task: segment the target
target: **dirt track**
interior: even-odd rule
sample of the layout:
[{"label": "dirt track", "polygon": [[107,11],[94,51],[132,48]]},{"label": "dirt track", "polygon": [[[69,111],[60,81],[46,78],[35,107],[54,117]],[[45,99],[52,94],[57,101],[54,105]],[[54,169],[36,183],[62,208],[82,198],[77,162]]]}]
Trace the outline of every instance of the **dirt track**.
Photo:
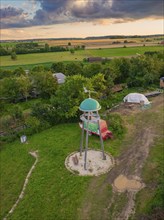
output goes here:
[{"label": "dirt track", "polygon": [[[123,142],[125,145],[125,149],[117,159],[116,157],[116,166],[108,173],[106,179],[102,184],[100,189],[99,187],[94,193],[96,193],[96,198],[100,199],[103,195],[108,184],[111,184],[113,187],[113,194],[111,198],[107,198],[108,204],[106,208],[100,212],[102,214],[94,216],[94,220],[100,220],[100,216],[102,220],[127,220],[131,214],[135,213],[135,196],[138,191],[127,187],[127,189],[122,192],[117,188],[115,186],[115,181],[121,174],[125,177],[130,180],[135,180],[139,181],[144,185],[141,178],[141,173],[145,162],[149,154],[150,149],[154,142],[156,138],[162,134],[163,123],[158,113],[164,105],[164,96],[162,95],[152,98],[152,108],[145,110],[141,110],[140,106],[133,106],[128,107],[124,105],[120,105],[117,109],[113,110],[127,117],[127,115],[133,115],[135,119],[133,124],[128,124],[128,135]],[[89,216],[92,209],[92,204],[88,202],[88,207],[85,211],[83,216],[87,219],[92,220]],[[119,198],[123,192],[127,202],[124,203],[118,208],[116,203],[119,202]],[[112,208],[114,211],[110,212]],[[95,183],[96,179],[93,180]]]}]

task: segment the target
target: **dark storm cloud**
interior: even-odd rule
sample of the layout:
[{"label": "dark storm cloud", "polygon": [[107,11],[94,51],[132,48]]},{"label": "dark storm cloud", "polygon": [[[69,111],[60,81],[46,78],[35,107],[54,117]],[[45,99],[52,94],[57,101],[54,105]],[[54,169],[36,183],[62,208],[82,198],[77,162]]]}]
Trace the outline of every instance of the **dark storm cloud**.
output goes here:
[{"label": "dark storm cloud", "polygon": [[[37,10],[34,16],[30,20],[27,16],[23,16],[23,9],[18,9],[11,7],[1,9],[1,28],[20,27],[24,27],[42,25],[47,25],[61,23],[81,21],[92,21],[100,19],[115,19],[114,23],[119,22],[123,22],[141,19],[144,18],[162,18],[164,11],[164,0],[81,0],[77,1],[73,0],[34,0],[40,4],[40,9]],[[9,19],[5,19],[12,17],[17,15],[17,20]]]},{"label": "dark storm cloud", "polygon": [[11,28],[18,27],[16,28],[22,27],[29,26],[29,22],[26,18],[28,14],[24,12],[24,10],[22,9],[9,6],[5,8],[1,8],[0,11],[0,27],[3,29],[7,28]]},{"label": "dark storm cloud", "polygon": [[115,0],[111,1],[107,0],[93,0],[95,1],[91,1],[83,7],[79,7],[77,6],[73,7],[72,12],[73,15],[78,18],[88,19],[92,18],[90,19],[96,18],[94,19],[102,18],[106,18],[123,19],[127,18],[128,19],[138,19],[152,17],[152,16],[157,17],[162,17],[164,12],[164,1],[162,0]]},{"label": "dark storm cloud", "polygon": [[1,8],[0,11],[0,17],[1,19],[14,17],[17,16],[21,15],[23,13],[23,9],[19,9],[12,7],[8,6],[10,7],[5,8]]},{"label": "dark storm cloud", "polygon": [[70,1],[68,0],[37,0],[37,2],[41,2],[40,3],[42,10],[44,10],[48,12],[54,12],[63,7],[67,5],[66,4]]}]

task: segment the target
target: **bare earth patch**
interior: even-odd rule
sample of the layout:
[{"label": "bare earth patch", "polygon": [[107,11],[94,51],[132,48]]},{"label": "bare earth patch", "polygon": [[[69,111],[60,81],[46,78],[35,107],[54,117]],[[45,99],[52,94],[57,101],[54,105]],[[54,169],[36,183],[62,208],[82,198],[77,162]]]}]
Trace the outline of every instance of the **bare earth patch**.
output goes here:
[{"label": "bare earth patch", "polygon": [[125,176],[121,174],[121,175],[118,176],[114,181],[113,186],[114,190],[121,192],[130,191],[137,191],[141,189],[144,185],[145,184],[141,183],[142,182],[138,179],[141,179],[137,177],[133,177],[133,179],[129,179]]}]

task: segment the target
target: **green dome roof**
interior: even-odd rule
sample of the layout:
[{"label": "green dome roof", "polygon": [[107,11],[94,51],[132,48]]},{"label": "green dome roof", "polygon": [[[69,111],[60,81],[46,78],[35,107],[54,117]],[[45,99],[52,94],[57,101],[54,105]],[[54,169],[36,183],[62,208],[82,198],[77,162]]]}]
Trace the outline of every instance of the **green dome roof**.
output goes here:
[{"label": "green dome roof", "polygon": [[101,109],[101,107],[99,103],[94,99],[90,98],[88,98],[84,100],[80,105],[79,109],[82,111],[87,111],[85,112],[92,111],[96,111],[100,109]]}]

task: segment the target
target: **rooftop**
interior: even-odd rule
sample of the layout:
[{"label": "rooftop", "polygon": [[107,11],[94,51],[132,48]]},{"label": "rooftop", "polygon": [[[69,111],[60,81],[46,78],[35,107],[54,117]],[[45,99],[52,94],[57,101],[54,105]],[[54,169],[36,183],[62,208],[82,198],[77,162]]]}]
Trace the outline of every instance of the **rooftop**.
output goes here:
[{"label": "rooftop", "polygon": [[94,99],[90,98],[88,98],[84,100],[80,105],[79,109],[82,111],[88,112],[93,111],[97,111],[101,109],[101,107],[99,103],[99,102]]}]

